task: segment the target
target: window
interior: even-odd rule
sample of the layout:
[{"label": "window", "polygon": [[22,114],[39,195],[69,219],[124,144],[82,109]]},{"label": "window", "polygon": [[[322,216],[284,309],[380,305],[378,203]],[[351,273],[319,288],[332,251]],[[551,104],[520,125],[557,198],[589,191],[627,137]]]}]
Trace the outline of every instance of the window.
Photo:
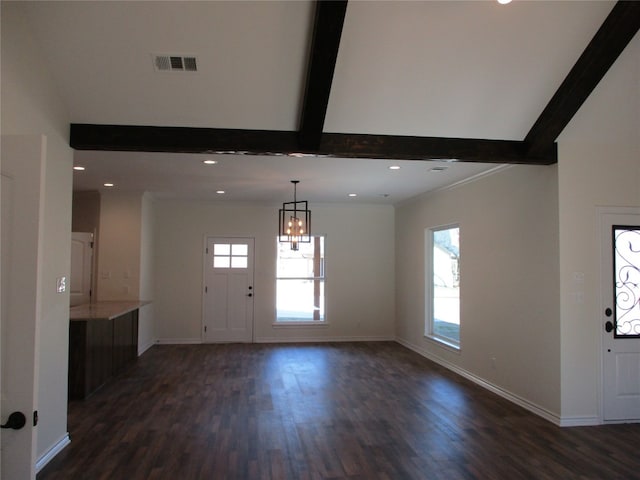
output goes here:
[{"label": "window", "polygon": [[243,244],[214,243],[213,260],[213,268],[219,268],[246,269],[248,265],[248,245]]},{"label": "window", "polygon": [[427,314],[425,329],[427,336],[456,348],[460,348],[460,229],[458,225],[427,230],[427,253],[425,257],[427,262],[426,274],[428,289],[426,310]]},{"label": "window", "polygon": [[277,283],[276,322],[324,322],[324,285],[325,281],[324,268],[324,236],[313,236],[310,243],[300,243],[297,251],[290,250],[290,244],[277,242]]}]

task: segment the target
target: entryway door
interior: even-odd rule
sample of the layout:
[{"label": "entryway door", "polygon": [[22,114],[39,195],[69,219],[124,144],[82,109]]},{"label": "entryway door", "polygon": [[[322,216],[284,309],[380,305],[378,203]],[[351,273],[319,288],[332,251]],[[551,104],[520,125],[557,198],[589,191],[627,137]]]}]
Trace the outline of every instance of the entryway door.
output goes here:
[{"label": "entryway door", "polygon": [[600,212],[601,243],[602,247],[601,259],[602,293],[601,311],[603,342],[603,421],[640,421],[640,209],[623,209],[616,211]]},{"label": "entryway door", "polygon": [[206,241],[205,258],[203,342],[239,342],[250,343],[253,339],[253,301],[254,297],[253,280],[254,256],[254,238],[207,237]]},{"label": "entryway door", "polygon": [[19,421],[12,424],[15,428],[23,424],[20,429],[6,428],[1,429],[0,448],[1,452],[0,479],[35,479],[35,466],[37,429],[34,425],[34,413],[37,408],[37,375],[38,353],[37,349],[38,323],[41,307],[40,253],[44,247],[41,242],[42,214],[44,208],[41,187],[44,172],[45,138],[41,136],[3,136],[1,140],[2,147],[1,170],[1,303],[1,374],[0,379],[1,401],[1,420],[4,425],[12,418]]}]

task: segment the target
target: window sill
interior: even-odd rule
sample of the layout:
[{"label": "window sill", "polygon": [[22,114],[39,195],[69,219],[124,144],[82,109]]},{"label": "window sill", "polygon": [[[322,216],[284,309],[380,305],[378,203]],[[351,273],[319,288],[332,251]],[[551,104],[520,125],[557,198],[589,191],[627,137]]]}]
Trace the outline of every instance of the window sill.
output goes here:
[{"label": "window sill", "polygon": [[448,341],[445,339],[431,335],[427,334],[426,333],[425,338],[437,344],[442,347],[455,353],[460,353],[461,349],[459,345]]},{"label": "window sill", "polygon": [[324,327],[329,325],[329,323],[325,321],[284,321],[282,322],[275,322],[271,325],[275,328],[300,327]]}]

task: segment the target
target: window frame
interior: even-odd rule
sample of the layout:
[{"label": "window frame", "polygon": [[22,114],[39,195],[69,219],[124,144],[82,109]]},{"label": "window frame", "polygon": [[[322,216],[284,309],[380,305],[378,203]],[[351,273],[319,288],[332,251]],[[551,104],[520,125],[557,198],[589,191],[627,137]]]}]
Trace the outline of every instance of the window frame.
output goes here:
[{"label": "window frame", "polygon": [[461,331],[462,318],[461,317],[461,281],[461,249],[459,245],[458,262],[458,287],[459,291],[458,304],[459,314],[458,318],[459,324],[458,330],[459,340],[454,339],[436,332],[434,319],[435,296],[434,271],[435,267],[434,250],[434,236],[436,232],[454,229],[458,229],[459,244],[462,228],[460,222],[458,222],[432,227],[425,228],[425,329],[424,334],[425,338],[433,341],[455,352],[460,352],[462,344]]},{"label": "window frame", "polygon": [[[315,246],[316,239],[321,238],[323,243],[322,248],[322,254],[320,268],[321,276],[285,277],[278,277],[278,265],[280,248],[283,244],[280,241],[279,237],[276,237],[276,262],[275,275],[276,285],[275,298],[276,302],[274,316],[275,320],[272,325],[275,327],[300,327],[298,326],[310,327],[323,326],[328,325],[326,307],[326,276],[327,238],[326,234],[312,234],[313,241],[311,243]],[[323,318],[318,320],[301,318],[289,320],[283,319],[279,319],[278,314],[278,306],[277,302],[278,296],[278,286],[279,280],[312,280],[310,281],[321,280],[322,296],[321,294]]]}]

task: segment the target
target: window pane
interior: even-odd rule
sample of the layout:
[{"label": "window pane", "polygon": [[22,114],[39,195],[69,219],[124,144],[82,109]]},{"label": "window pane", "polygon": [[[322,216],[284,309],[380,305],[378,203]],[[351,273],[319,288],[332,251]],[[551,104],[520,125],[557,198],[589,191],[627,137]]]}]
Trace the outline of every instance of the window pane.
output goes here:
[{"label": "window pane", "polygon": [[616,226],[613,230],[614,250],[614,294],[615,300],[614,304],[615,310],[615,337],[633,337],[640,336],[640,228]]},{"label": "window pane", "polygon": [[460,259],[459,236],[459,227],[432,231],[432,266],[433,272],[432,295],[432,319],[431,332],[434,336],[443,338],[457,345],[460,341],[460,272],[459,265]]},{"label": "window pane", "polygon": [[[307,244],[299,244],[299,251],[293,251],[287,243],[278,243],[277,278],[324,277],[324,237],[312,237],[311,242]],[[319,242],[320,257],[315,264],[318,271],[314,271],[314,253],[316,246],[316,242]]]},{"label": "window pane", "polygon": [[244,244],[233,244],[231,247],[231,255],[236,256],[247,256],[248,254],[248,245]]},{"label": "window pane", "polygon": [[[317,280],[277,279],[277,321],[320,321],[324,320],[324,280]],[[314,286],[315,282],[319,288],[319,294],[317,305],[314,299]]]},{"label": "window pane", "polygon": [[230,257],[214,257],[214,261],[213,266],[215,268],[229,268],[230,264]]},{"label": "window pane", "polygon": [[234,268],[247,268],[248,263],[247,261],[247,257],[231,257],[231,267]]},{"label": "window pane", "polygon": [[230,245],[228,244],[214,244],[214,255],[229,255],[230,253]]},{"label": "window pane", "polygon": [[276,311],[277,321],[324,321],[324,237],[317,236],[311,238],[310,244],[300,244],[298,251],[292,251],[288,244],[278,242],[277,275],[277,296],[276,300],[277,312]]}]

